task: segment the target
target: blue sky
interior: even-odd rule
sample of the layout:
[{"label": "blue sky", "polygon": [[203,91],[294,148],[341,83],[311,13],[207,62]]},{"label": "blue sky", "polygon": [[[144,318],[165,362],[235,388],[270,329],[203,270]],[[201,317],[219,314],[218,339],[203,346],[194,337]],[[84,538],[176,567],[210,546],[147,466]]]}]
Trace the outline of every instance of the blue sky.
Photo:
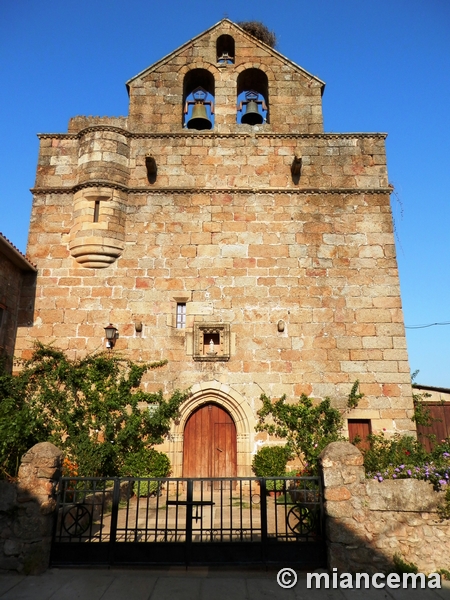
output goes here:
[{"label": "blue sky", "polygon": [[[100,1],[74,0],[54,1],[18,0],[0,3],[0,64],[2,79],[0,94],[0,133],[3,147],[0,163],[0,231],[25,252],[36,164],[39,132],[66,132],[69,118],[76,115],[127,115],[128,101],[124,82],[225,16],[233,20],[261,20],[277,34],[279,51],[327,83],[323,101],[325,132],[387,132],[388,177],[396,189],[392,199],[403,306],[406,327],[449,321],[450,261],[449,243],[450,213],[447,164],[450,158],[450,3],[446,0],[379,0],[373,3],[361,0],[293,0],[248,2],[201,0],[163,2],[131,0]],[[411,370],[420,369],[417,382],[450,388],[450,325],[406,330]]]}]

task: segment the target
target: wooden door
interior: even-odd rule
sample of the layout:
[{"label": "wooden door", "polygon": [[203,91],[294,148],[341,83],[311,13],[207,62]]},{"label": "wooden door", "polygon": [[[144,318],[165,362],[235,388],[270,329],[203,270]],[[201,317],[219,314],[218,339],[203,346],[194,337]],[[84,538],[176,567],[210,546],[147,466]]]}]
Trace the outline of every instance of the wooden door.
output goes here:
[{"label": "wooden door", "polygon": [[203,406],[194,411],[187,421],[184,433],[183,460],[183,477],[236,477],[237,469],[237,452],[236,429],[234,422],[229,413],[216,404],[211,403]]},{"label": "wooden door", "polygon": [[349,441],[352,442],[357,437],[360,441],[356,444],[361,450],[365,450],[370,448],[370,444],[367,438],[371,432],[371,424],[370,420],[362,419],[349,419],[348,421]]},{"label": "wooden door", "polygon": [[[418,439],[429,453],[438,443],[450,436],[450,403],[434,402],[424,402],[423,407],[428,410],[431,418],[430,426],[426,426],[418,424],[417,427]],[[435,440],[428,437],[430,435],[435,435]]]}]

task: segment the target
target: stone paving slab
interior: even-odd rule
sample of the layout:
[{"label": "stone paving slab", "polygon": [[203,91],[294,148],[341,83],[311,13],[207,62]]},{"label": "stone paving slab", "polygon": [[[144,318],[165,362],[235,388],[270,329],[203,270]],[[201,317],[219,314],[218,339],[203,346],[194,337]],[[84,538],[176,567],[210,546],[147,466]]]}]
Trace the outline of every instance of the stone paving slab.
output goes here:
[{"label": "stone paving slab", "polygon": [[291,589],[281,589],[276,580],[277,569],[271,569],[267,571],[262,568],[248,569],[199,567],[186,569],[177,567],[154,569],[51,569],[39,576],[0,575],[0,600],[185,600],[263,600],[267,599],[296,600],[360,600],[363,596],[365,600],[450,600],[450,582],[443,581],[442,589],[354,589],[306,589],[306,573],[300,572],[297,584]]}]

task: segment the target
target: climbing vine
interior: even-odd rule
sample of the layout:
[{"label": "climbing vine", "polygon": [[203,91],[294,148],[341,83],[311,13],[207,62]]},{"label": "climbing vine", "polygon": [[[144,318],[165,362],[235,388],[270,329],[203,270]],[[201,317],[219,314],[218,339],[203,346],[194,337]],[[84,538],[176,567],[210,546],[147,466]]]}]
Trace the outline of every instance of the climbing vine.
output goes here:
[{"label": "climbing vine", "polygon": [[[167,361],[139,364],[105,353],[91,355],[79,360],[71,360],[60,350],[36,342],[32,357],[23,363],[20,373],[15,377],[4,372],[0,374],[0,468],[2,477],[15,475],[21,454],[38,441],[50,441],[65,451],[67,457],[77,465],[79,476],[110,476],[130,473],[130,465],[144,463],[154,445],[161,443],[169,431],[172,420],[177,417],[180,404],[188,397],[188,392],[176,391],[166,400],[161,392],[147,393],[140,388],[142,377],[149,370],[163,367]],[[146,409],[146,405],[152,405],[152,411]]]},{"label": "climbing vine", "polygon": [[[296,457],[303,468],[303,473],[318,474],[318,459],[321,452],[329,443],[344,439],[342,435],[343,418],[344,412],[332,406],[330,398],[324,398],[321,402],[316,402],[303,393],[297,402],[287,403],[285,395],[273,402],[270,398],[261,394],[262,408],[257,412],[258,418],[256,429],[286,440],[286,447],[291,457]],[[356,407],[363,394],[359,393],[359,381],[354,382],[347,400],[347,409],[351,409]]]}]

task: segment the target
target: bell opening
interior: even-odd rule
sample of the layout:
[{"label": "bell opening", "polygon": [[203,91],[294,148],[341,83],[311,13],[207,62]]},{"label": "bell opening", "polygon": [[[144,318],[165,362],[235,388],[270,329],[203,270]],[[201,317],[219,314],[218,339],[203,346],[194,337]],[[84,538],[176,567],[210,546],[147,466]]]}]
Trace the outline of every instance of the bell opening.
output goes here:
[{"label": "bell opening", "polygon": [[236,121],[238,124],[257,125],[265,124],[270,122],[269,107],[269,89],[267,76],[261,69],[251,68],[243,71],[238,75],[237,82],[237,108]]}]

